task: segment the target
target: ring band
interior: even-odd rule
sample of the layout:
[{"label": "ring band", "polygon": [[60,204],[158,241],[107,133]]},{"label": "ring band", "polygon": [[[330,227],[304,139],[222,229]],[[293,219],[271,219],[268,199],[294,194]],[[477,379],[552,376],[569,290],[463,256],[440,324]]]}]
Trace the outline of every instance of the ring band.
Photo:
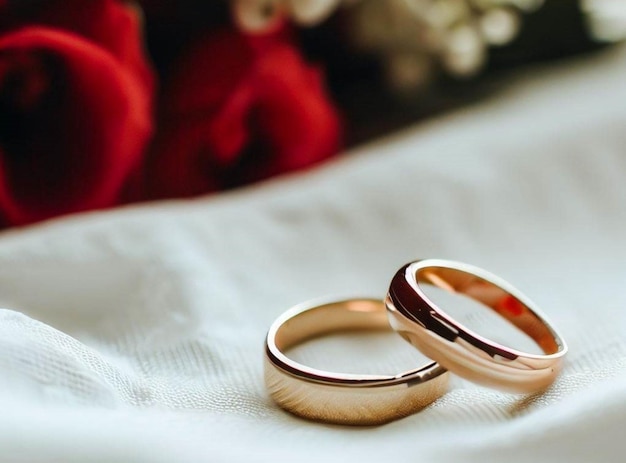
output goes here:
[{"label": "ring band", "polygon": [[373,299],[354,299],[321,303],[316,302],[297,305],[278,318],[271,327],[266,340],[265,377],[266,385],[271,396],[279,406],[299,416],[314,420],[340,424],[365,425],[381,424],[416,412],[440,397],[446,390],[449,376],[445,369],[433,362],[423,367],[396,375],[364,375],[333,373],[308,367],[288,358],[283,352],[305,341],[331,332],[363,330],[390,330],[384,302]]},{"label": "ring band", "polygon": [[[567,351],[566,343],[541,312],[526,296],[502,279],[479,268],[458,262],[436,259],[428,259],[411,263],[401,268],[392,279],[388,295],[385,301],[392,327],[425,355],[434,360],[450,371],[479,384],[519,393],[529,393],[541,391],[551,385],[561,369],[563,358]],[[530,354],[506,347],[480,336],[454,320],[438,307],[423,291],[421,283],[427,283],[454,293],[463,294],[491,308],[533,339],[543,351],[544,355]]]}]

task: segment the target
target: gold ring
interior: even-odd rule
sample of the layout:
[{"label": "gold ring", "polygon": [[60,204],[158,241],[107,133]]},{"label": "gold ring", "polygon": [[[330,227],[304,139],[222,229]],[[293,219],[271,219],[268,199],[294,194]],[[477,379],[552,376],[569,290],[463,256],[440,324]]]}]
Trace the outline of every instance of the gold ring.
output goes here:
[{"label": "gold ring", "polygon": [[310,419],[331,423],[358,425],[368,425],[381,424],[416,412],[440,397],[447,389],[448,377],[447,371],[434,362],[417,369],[393,375],[346,374],[323,371],[305,366],[287,357],[285,351],[307,340],[333,332],[344,331],[390,329],[384,302],[373,299],[353,299],[339,301],[306,303],[295,306],[277,319],[270,328],[266,341],[265,372],[266,385],[271,396],[276,403],[293,414]]},{"label": "gold ring", "polygon": [[[479,268],[458,262],[438,259],[428,259],[411,263],[401,268],[392,279],[388,295],[385,301],[392,327],[426,356],[436,361],[450,371],[479,384],[519,393],[539,392],[551,385],[561,370],[564,357],[567,351],[566,343],[532,301],[504,280]],[[533,339],[545,354],[531,354],[507,347],[480,336],[456,321],[448,315],[424,293],[422,283],[430,284],[448,291],[465,295],[489,307]]]}]

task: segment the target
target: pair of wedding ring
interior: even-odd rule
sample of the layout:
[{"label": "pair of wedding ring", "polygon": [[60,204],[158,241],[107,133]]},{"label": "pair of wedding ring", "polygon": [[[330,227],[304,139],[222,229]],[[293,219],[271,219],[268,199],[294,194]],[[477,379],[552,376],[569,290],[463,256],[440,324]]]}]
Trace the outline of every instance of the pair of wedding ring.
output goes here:
[{"label": "pair of wedding ring", "polygon": [[[537,393],[551,385],[560,372],[567,347],[565,342],[538,308],[525,295],[502,279],[479,268],[458,262],[438,259],[427,259],[405,265],[394,276],[385,300],[357,299],[299,305],[286,312],[272,324],[266,340],[265,379],[269,393],[277,404],[298,416],[331,423],[368,425],[385,423],[420,410],[444,394],[448,384],[448,370],[475,383],[517,393]],[[289,349],[310,339],[332,332],[389,329],[393,329],[433,361],[416,369],[394,375],[359,375],[328,372],[308,367],[289,358],[285,353]],[[483,337],[460,324],[443,311],[424,291],[425,284],[467,296],[490,308],[529,336],[542,350],[544,354],[532,354],[507,347]]]}]

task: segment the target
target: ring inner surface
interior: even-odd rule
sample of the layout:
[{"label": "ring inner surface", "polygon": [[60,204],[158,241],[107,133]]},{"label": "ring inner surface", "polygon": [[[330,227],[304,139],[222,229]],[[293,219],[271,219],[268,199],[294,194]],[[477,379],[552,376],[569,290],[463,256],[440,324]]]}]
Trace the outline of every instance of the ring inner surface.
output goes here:
[{"label": "ring inner surface", "polygon": [[276,331],[275,340],[276,347],[282,352],[306,341],[335,332],[358,331],[381,331],[390,329],[385,310],[381,302],[365,300],[359,300],[326,304],[303,312],[284,322],[282,326]]},{"label": "ring inner surface", "polygon": [[452,293],[462,294],[488,307],[511,323],[535,341],[545,354],[553,354],[558,352],[560,348],[555,335],[545,322],[524,303],[514,296],[498,286],[480,277],[470,273],[455,269],[440,267],[428,267],[417,270],[416,279],[418,283],[427,283]]}]

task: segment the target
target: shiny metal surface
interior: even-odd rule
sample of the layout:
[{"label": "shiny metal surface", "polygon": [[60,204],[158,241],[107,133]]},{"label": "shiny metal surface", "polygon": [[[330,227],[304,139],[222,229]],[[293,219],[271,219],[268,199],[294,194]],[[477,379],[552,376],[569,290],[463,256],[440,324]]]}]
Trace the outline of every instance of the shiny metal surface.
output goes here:
[{"label": "shiny metal surface", "polygon": [[383,301],[372,299],[353,299],[349,300],[305,303],[290,309],[272,324],[266,340],[265,373],[266,386],[271,396],[277,404],[294,414],[310,419],[331,423],[358,425],[382,424],[414,413],[434,401],[446,391],[448,380],[448,373],[434,362],[417,369],[393,375],[362,375],[327,372],[305,366],[289,358],[284,352],[298,344],[310,339],[334,332],[361,330],[390,330]]},{"label": "shiny metal surface", "polygon": [[[562,368],[562,362],[567,350],[566,343],[534,303],[518,290],[502,279],[477,267],[457,262],[438,259],[428,259],[411,263],[401,268],[392,279],[388,295],[385,301],[391,326],[425,355],[440,363],[445,368],[469,380],[487,386],[518,393],[529,393],[541,391],[551,385]],[[456,321],[426,295],[422,286],[425,282],[448,291],[465,295],[487,306],[532,338],[545,354],[533,354],[524,352],[499,344],[481,336]]]}]

